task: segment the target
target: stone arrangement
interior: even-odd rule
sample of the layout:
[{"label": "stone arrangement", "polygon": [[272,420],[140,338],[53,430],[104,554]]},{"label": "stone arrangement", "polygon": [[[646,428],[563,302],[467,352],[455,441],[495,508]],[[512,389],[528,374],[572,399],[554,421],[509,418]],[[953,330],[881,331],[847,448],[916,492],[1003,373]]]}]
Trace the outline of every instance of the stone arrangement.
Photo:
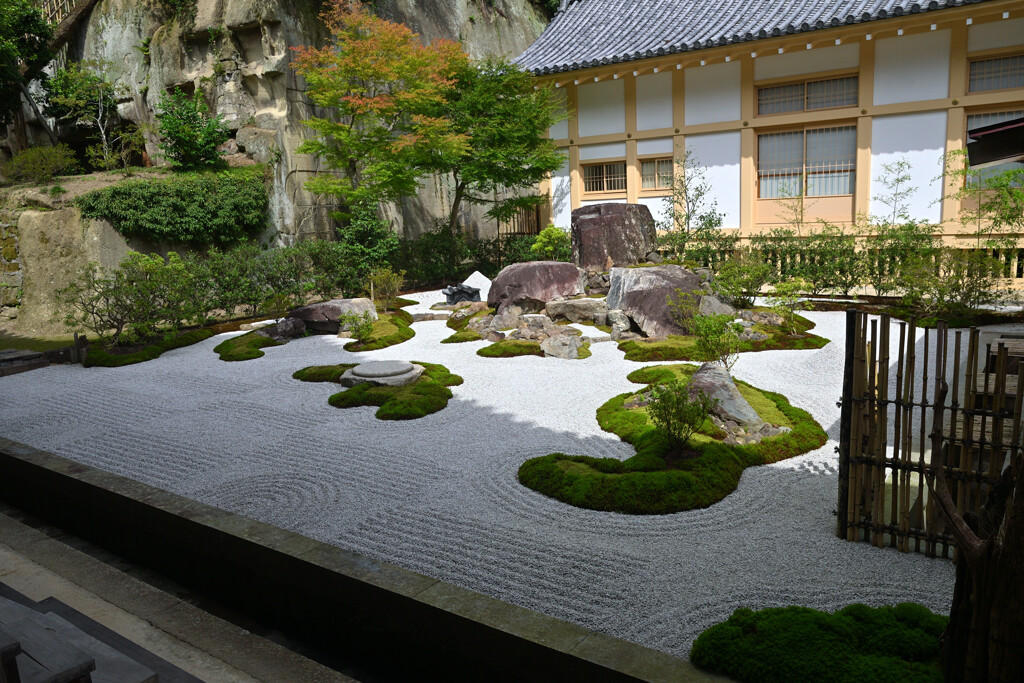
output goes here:
[{"label": "stone arrangement", "polygon": [[655,222],[648,207],[642,204],[604,203],[574,209],[571,214],[571,233],[572,261],[583,269],[591,271],[606,271],[615,266],[627,266],[646,262],[647,256],[657,248],[657,236]]},{"label": "stone arrangement", "polygon": [[423,366],[405,361],[395,360],[386,360],[363,363],[352,368],[343,373],[339,380],[344,387],[353,387],[359,384],[367,383],[376,386],[404,386],[414,382],[426,371]]},{"label": "stone arrangement", "polygon": [[348,327],[341,320],[344,315],[362,316],[368,314],[373,321],[378,319],[374,302],[367,298],[353,298],[351,299],[336,299],[300,307],[289,312],[287,316],[275,324],[259,328],[256,333],[278,341],[285,341],[306,334],[339,334]]}]

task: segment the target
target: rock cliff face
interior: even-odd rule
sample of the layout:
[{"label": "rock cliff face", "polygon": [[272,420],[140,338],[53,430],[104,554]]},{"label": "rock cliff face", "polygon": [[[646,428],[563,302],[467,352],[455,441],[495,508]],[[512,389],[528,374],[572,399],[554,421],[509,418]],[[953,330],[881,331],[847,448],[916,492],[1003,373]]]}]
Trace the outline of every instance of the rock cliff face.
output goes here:
[{"label": "rock cliff face", "polygon": [[[198,0],[194,25],[185,29],[153,0],[100,0],[71,47],[71,58],[99,60],[110,64],[110,72],[131,94],[118,108],[123,117],[141,123],[154,124],[154,110],[162,92],[175,87],[202,90],[215,112],[222,114],[234,132],[237,149],[274,166],[274,187],[271,205],[273,229],[265,238],[279,244],[332,235],[331,200],[309,194],[303,185],[314,174],[326,172],[317,159],[294,151],[309,132],[301,122],[315,113],[305,97],[303,81],[291,70],[291,47],[323,43],[327,36],[317,16],[321,3],[311,0]],[[547,18],[528,0],[377,0],[375,7],[380,16],[407,24],[426,39],[445,38],[462,41],[464,49],[474,58],[495,54],[516,56],[538,37]],[[418,195],[387,211],[395,228],[410,237],[432,227],[434,219],[444,215],[450,192],[444,179],[432,178],[424,182]],[[485,235],[495,230],[481,219],[482,211],[473,208],[462,215],[462,223],[470,233]],[[157,149],[151,142],[148,151],[158,162]]]}]

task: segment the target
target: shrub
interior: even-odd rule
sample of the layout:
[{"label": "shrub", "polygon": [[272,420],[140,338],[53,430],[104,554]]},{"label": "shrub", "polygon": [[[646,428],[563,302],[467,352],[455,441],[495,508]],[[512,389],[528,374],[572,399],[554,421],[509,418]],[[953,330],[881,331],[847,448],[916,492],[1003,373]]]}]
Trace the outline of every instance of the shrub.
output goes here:
[{"label": "shrub", "polygon": [[850,605],[833,614],[796,606],[763,609],[756,612],[745,608],[738,609],[725,622],[712,626],[698,636],[690,653],[691,661],[698,666],[746,683],[788,683],[792,681],[838,682],[861,681],[941,682],[943,678],[939,658],[939,639],[949,619],[913,602],[874,608],[859,604]]},{"label": "shrub", "polygon": [[695,339],[695,347],[701,361],[718,361],[729,373],[738,358],[741,345],[737,330],[740,326],[733,322],[731,315],[696,315],[691,322],[691,329]]},{"label": "shrub", "polygon": [[907,285],[913,285],[913,268],[907,269],[921,259],[933,259],[938,250],[932,231],[933,227],[926,223],[907,222],[898,224],[881,224],[873,227],[874,234],[866,246],[868,250],[865,280],[874,288],[877,295],[882,296],[893,293],[903,295]]},{"label": "shrub", "polygon": [[795,230],[787,228],[776,228],[768,232],[754,236],[751,240],[754,247],[760,251],[773,269],[773,274],[768,282],[777,282],[786,278],[799,276],[802,246]]},{"label": "shrub", "polygon": [[20,182],[43,183],[49,182],[56,176],[69,175],[81,172],[81,168],[73,152],[65,144],[59,144],[53,147],[31,147],[17,153],[0,168],[0,172],[9,182]]},{"label": "shrub", "polygon": [[299,243],[296,247],[304,253],[309,266],[309,270],[306,285],[307,289],[322,299],[331,299],[338,291],[343,293],[354,291],[358,285],[357,268],[350,249],[345,243],[314,240]]},{"label": "shrub", "polygon": [[800,300],[800,294],[806,289],[806,284],[801,278],[776,283],[772,294],[767,299],[768,304],[783,318],[792,335],[797,333],[797,317],[795,312]]},{"label": "shrub", "polygon": [[133,353],[119,354],[111,354],[100,346],[90,347],[82,364],[86,367],[121,367],[154,359],[160,356],[163,352],[191,345],[209,338],[214,335],[213,330],[207,328],[183,332],[148,345]]},{"label": "shrub", "polygon": [[820,230],[806,238],[803,248],[803,256],[799,272],[801,277],[806,280],[809,291],[815,295],[827,291],[834,291],[845,295],[863,281],[863,260],[856,248],[856,237],[847,234],[839,227],[825,223]]},{"label": "shrub", "polygon": [[530,249],[532,253],[541,260],[556,261],[569,261],[571,257],[571,243],[569,235],[566,231],[550,224],[537,235]]},{"label": "shrub", "polygon": [[[347,296],[353,295],[363,286],[365,276],[372,268],[384,265],[400,256],[401,244],[387,222],[379,217],[376,204],[360,204],[352,208],[351,214],[337,231],[338,242],[352,272],[352,281],[344,281],[343,293]],[[337,213],[336,218],[342,218]],[[424,257],[429,259],[429,253]]]},{"label": "shrub", "polygon": [[405,271],[393,271],[389,265],[373,269],[368,275],[369,289],[375,300],[379,297],[386,312],[393,299],[397,296],[404,282]]},{"label": "shrub", "polygon": [[449,284],[456,281],[461,281],[468,273],[464,263],[470,256],[471,252],[464,236],[444,224],[433,231],[424,233],[414,240],[401,240],[394,266],[405,271],[409,280],[421,285],[434,284]]},{"label": "shrub", "polygon": [[733,305],[742,308],[752,307],[755,298],[770,279],[772,274],[771,266],[766,262],[760,250],[737,250],[731,258],[720,264],[714,279],[714,286],[717,291],[730,299]]},{"label": "shrub", "polygon": [[211,116],[202,92],[198,90],[191,96],[179,89],[164,95],[160,99],[157,116],[159,129],[162,140],[159,145],[164,154],[174,165],[189,169],[208,167],[219,164],[221,160],[217,148],[229,138],[230,132],[220,115]]},{"label": "shrub", "polygon": [[901,278],[902,306],[915,317],[937,316],[942,317],[963,316],[982,306],[998,303],[1006,296],[1006,292],[997,285],[997,279],[1002,275],[1003,263],[983,250],[966,250],[954,248],[942,248],[933,258],[926,255],[911,259],[903,265]]},{"label": "shrub", "polygon": [[688,333],[692,332],[692,322],[698,311],[702,292],[696,290],[685,292],[677,288],[671,295],[667,295],[666,301],[672,320],[682,329]]},{"label": "shrub", "polygon": [[115,229],[124,236],[187,244],[194,247],[224,246],[240,242],[258,235],[266,226],[268,201],[264,167],[254,166],[218,172],[180,174],[166,179],[128,181],[81,196],[75,200],[85,217],[109,220]]},{"label": "shrub", "polygon": [[691,396],[688,381],[674,381],[655,387],[651,391],[651,402],[647,407],[647,412],[653,423],[667,435],[671,447],[677,451],[685,447],[693,433],[703,426],[717,401],[707,396],[702,390],[698,390],[695,395]]},{"label": "shrub", "polygon": [[365,312],[359,316],[353,313],[344,313],[338,318],[345,329],[351,332],[353,338],[358,342],[362,344],[369,342],[373,334],[374,321],[369,312]]}]

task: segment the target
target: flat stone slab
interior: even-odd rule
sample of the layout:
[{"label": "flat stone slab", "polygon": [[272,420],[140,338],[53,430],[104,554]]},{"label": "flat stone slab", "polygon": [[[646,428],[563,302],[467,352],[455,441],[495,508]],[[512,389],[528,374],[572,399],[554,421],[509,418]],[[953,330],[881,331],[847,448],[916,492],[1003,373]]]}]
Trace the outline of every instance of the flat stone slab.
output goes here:
[{"label": "flat stone slab", "polygon": [[340,377],[340,382],[343,386],[352,387],[362,383],[369,383],[378,386],[402,386],[412,383],[422,375],[426,368],[406,361],[393,360],[365,362],[348,370]]},{"label": "flat stone slab", "polygon": [[8,350],[0,350],[0,363],[6,363],[27,362],[41,359],[44,355],[40,352],[30,350],[10,349]]}]

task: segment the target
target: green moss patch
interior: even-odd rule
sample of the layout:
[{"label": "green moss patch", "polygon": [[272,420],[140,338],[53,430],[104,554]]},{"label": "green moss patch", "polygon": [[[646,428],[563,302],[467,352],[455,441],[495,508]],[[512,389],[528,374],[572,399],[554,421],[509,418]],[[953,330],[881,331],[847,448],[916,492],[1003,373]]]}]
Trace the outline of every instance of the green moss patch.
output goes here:
[{"label": "green moss patch", "polygon": [[415,331],[411,328],[412,316],[405,311],[400,310],[387,314],[380,314],[378,320],[374,322],[371,338],[366,344],[356,341],[351,341],[344,346],[345,351],[356,352],[378,350],[402,343],[415,336]]},{"label": "green moss patch", "polygon": [[445,344],[454,343],[458,343],[483,340],[484,338],[475,331],[467,329],[463,329],[440,341]]},{"label": "green moss patch", "polygon": [[283,345],[284,342],[279,342],[254,332],[248,333],[231,338],[218,345],[213,350],[219,354],[221,360],[232,362],[251,360],[264,356],[263,348]]},{"label": "green moss patch", "polygon": [[592,355],[589,342],[585,342],[579,349],[577,359],[580,360],[591,357]]},{"label": "green moss patch", "polygon": [[213,336],[214,332],[207,328],[180,333],[174,336],[146,346],[132,353],[126,354],[111,353],[99,345],[91,345],[82,364],[86,367],[120,367],[143,362],[157,358],[166,351],[191,345],[205,340]]},{"label": "green moss patch", "polygon": [[[787,329],[777,327],[756,325],[753,329],[768,335],[767,339],[756,341],[742,341],[740,347],[740,352],[753,352],[771,350],[814,349],[825,347],[830,340],[807,332],[816,325],[802,316],[796,316],[796,335],[790,335]],[[688,360],[698,360],[695,341],[692,337],[671,334],[667,339],[658,341],[636,340],[628,340],[619,343],[618,349],[625,352],[625,359],[638,362]]]},{"label": "green moss patch", "polygon": [[[413,383],[402,387],[374,386],[364,383],[330,396],[328,402],[336,408],[349,408],[363,406],[377,406],[376,417],[383,420],[404,420],[420,418],[445,408],[453,394],[448,387],[461,385],[463,381],[461,377],[450,372],[442,365],[413,361],[426,369],[422,376]],[[337,382],[344,372],[356,364],[340,364],[329,366],[311,366],[295,372],[292,378],[310,382]]]},{"label": "green moss patch", "polygon": [[789,683],[793,681],[812,681],[824,683],[859,683],[865,681],[891,681],[895,683],[940,683],[943,679],[939,656],[939,638],[949,619],[913,602],[875,608],[859,604],[850,605],[832,614],[802,607],[769,608],[758,611],[738,608],[729,619],[706,630],[695,640],[690,657],[697,666],[749,683]]},{"label": "green moss patch", "polygon": [[[767,422],[790,427],[792,431],[748,445],[727,445],[720,440],[723,435],[708,421],[690,440],[689,447],[697,453],[695,457],[679,458],[671,454],[666,436],[650,422],[644,408],[627,408],[624,403],[635,394],[627,393],[611,399],[597,410],[597,420],[602,429],[613,433],[636,448],[636,455],[626,460],[556,453],[528,460],[519,469],[519,481],[529,488],[577,507],[633,514],[665,514],[710,506],[734,491],[745,467],[774,462],[810,451],[826,443],[826,434],[809,413],[793,406],[782,395],[760,390],[738,381],[738,388]],[[691,365],[643,367],[628,376],[631,381],[646,384],[689,378],[697,367]]]},{"label": "green moss patch", "polygon": [[539,342],[519,340],[503,340],[477,350],[477,355],[484,357],[497,358],[506,358],[530,355],[544,357],[544,352],[541,350]]}]

